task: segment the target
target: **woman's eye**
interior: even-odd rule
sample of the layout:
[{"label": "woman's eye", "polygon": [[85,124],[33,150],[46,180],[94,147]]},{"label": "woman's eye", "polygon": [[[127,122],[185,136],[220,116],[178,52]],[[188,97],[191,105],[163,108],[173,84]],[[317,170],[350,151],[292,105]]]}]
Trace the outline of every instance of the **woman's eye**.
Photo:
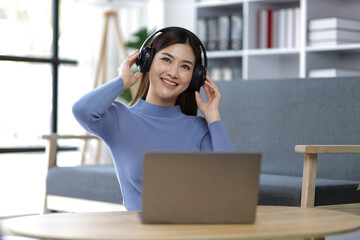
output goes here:
[{"label": "woman's eye", "polygon": [[161,59],[164,61],[170,63],[170,59],[165,57]]},{"label": "woman's eye", "polygon": [[190,67],[187,65],[183,65],[182,67],[187,70],[190,70]]}]

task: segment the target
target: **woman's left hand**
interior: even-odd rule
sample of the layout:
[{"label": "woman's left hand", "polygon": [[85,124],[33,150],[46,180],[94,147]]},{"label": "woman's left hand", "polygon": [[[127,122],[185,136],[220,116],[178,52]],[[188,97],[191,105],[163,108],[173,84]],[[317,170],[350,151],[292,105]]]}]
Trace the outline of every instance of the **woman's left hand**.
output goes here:
[{"label": "woman's left hand", "polygon": [[207,99],[207,101],[203,101],[201,98],[200,94],[197,90],[195,93],[195,98],[199,109],[204,116],[206,120],[209,124],[215,121],[221,120],[220,114],[219,112],[219,108],[221,100],[221,95],[216,84],[211,80],[209,76],[206,76],[206,78],[203,86]]}]

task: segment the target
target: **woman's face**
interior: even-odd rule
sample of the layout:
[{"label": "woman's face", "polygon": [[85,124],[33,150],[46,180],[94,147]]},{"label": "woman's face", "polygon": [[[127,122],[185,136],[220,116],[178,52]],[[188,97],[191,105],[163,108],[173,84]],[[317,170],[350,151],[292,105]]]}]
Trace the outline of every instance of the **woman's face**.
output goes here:
[{"label": "woman's face", "polygon": [[174,106],[178,96],[188,88],[192,77],[195,63],[195,57],[192,48],[187,44],[174,44],[161,50],[155,54],[149,73],[149,78],[150,84],[148,93],[146,99],[147,102],[158,105],[167,106]]}]

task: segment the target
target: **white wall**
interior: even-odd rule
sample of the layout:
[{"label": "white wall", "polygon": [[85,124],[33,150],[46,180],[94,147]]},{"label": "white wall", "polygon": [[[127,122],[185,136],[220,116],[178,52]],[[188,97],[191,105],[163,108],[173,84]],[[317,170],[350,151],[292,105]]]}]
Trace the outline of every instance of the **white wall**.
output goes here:
[{"label": "white wall", "polygon": [[147,27],[152,30],[157,30],[164,27],[173,26],[178,26],[186,28],[192,31],[195,31],[195,21],[196,17],[195,4],[195,0],[146,0],[144,4],[143,12],[141,21],[142,25]]},{"label": "white wall", "polygon": [[155,30],[159,29],[163,27],[164,17],[164,0],[145,0],[144,3],[142,11],[141,26],[146,26],[150,30]]},{"label": "white wall", "polygon": [[178,26],[186,28],[192,31],[196,31],[196,24],[195,26],[196,21],[195,0],[164,0],[164,26]]}]

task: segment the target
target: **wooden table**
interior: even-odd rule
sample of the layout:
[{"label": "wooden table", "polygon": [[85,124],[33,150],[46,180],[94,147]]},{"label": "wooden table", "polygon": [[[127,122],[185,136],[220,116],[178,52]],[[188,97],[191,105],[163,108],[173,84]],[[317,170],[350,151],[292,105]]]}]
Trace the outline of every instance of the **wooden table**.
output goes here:
[{"label": "wooden table", "polygon": [[34,216],[30,216],[11,219],[3,221],[2,226],[5,233],[9,234],[40,238],[63,239],[99,239],[103,240],[110,239],[274,239],[278,238],[283,239],[287,239],[309,237],[318,237],[351,231],[360,228],[360,216],[338,211],[323,209],[291,207],[259,206],[257,210],[257,216],[255,224],[207,225],[172,225],[168,224],[156,225],[146,225],[141,223],[136,212],[79,213],[62,213]]},{"label": "wooden table", "polygon": [[335,210],[339,211],[346,212],[353,214],[359,215],[360,217],[360,203],[352,203],[350,204],[346,204],[328,205],[318,206],[315,208],[320,209]]}]

